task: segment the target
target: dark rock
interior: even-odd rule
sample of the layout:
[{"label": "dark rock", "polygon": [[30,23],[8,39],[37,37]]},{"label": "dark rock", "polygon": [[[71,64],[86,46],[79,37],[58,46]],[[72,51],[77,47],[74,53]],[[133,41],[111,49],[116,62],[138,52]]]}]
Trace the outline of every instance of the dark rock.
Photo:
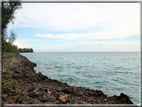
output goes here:
[{"label": "dark rock", "polygon": [[56,98],[52,96],[48,95],[45,95],[43,96],[41,101],[44,102],[55,102],[56,100]]},{"label": "dark rock", "polygon": [[69,85],[65,82],[65,83],[62,84],[66,86],[67,86]]},{"label": "dark rock", "polygon": [[21,72],[18,71],[13,72],[19,74]]},{"label": "dark rock", "polygon": [[44,93],[47,93],[49,91],[45,88],[40,88],[39,90]]},{"label": "dark rock", "polygon": [[42,95],[41,94],[41,93],[32,92],[27,95],[28,96],[32,98],[37,98]]},{"label": "dark rock", "polygon": [[26,92],[21,93],[25,96],[27,96],[29,94]]},{"label": "dark rock", "polygon": [[34,89],[34,92],[38,92],[42,87],[43,86],[39,84],[35,86],[37,87]]},{"label": "dark rock", "polygon": [[27,91],[29,92],[33,91],[36,87],[31,85],[29,85]]},{"label": "dark rock", "polygon": [[133,104],[130,99],[126,94],[122,93],[120,95],[121,102],[122,100],[124,103],[125,104]]},{"label": "dark rock", "polygon": [[16,79],[17,81],[18,79],[18,75],[13,75],[12,78]]},{"label": "dark rock", "polygon": [[64,88],[66,89],[61,90],[62,92],[67,93],[67,94],[72,93],[70,89],[68,88]]},{"label": "dark rock", "polygon": [[37,72],[38,79],[41,81],[47,79],[47,77],[43,75],[42,74],[40,71],[38,74]]},{"label": "dark rock", "polygon": [[9,76],[5,76],[6,79],[9,79]]}]

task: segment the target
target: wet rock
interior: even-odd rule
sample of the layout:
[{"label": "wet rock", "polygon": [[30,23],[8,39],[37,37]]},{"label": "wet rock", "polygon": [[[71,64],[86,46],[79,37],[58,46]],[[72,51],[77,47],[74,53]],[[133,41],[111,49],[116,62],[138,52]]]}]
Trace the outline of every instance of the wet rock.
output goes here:
[{"label": "wet rock", "polygon": [[130,99],[126,94],[122,93],[121,93],[119,98],[122,100],[120,101],[124,103],[122,104],[133,104]]},{"label": "wet rock", "polygon": [[62,84],[66,86],[67,86],[69,85],[65,82],[65,83]]},{"label": "wet rock", "polygon": [[100,97],[103,96],[101,97],[105,96],[103,92],[100,90],[98,90],[94,93],[89,93],[92,94],[96,97]]},{"label": "wet rock", "polygon": [[47,77],[43,75],[42,74],[40,71],[38,74],[37,72],[38,79],[42,81],[43,80],[47,79]]}]

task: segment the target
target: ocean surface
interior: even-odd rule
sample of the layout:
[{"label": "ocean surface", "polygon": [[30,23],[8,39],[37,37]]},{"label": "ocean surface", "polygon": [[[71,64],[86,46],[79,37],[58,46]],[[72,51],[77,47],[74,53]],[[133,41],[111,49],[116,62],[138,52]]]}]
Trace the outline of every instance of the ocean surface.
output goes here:
[{"label": "ocean surface", "polygon": [[133,103],[136,104],[140,104],[140,83],[141,68],[140,63],[141,59],[140,54],[139,52],[36,52],[34,53],[21,53],[21,55],[25,56],[31,61],[36,63],[37,65],[38,66],[34,68],[38,74],[38,72],[40,72],[45,75],[52,79],[55,79],[60,81],[65,82],[72,86],[79,86],[91,89],[97,90],[101,90],[106,94],[109,96],[117,95],[119,97],[120,93],[124,93],[128,95]]}]

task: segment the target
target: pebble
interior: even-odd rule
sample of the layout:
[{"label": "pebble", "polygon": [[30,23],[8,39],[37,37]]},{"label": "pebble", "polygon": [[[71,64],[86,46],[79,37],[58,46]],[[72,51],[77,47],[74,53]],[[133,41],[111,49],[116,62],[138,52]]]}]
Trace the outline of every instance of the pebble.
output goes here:
[{"label": "pebble", "polygon": [[58,99],[62,102],[65,103],[68,99],[68,95],[66,93],[65,95],[61,95]]}]

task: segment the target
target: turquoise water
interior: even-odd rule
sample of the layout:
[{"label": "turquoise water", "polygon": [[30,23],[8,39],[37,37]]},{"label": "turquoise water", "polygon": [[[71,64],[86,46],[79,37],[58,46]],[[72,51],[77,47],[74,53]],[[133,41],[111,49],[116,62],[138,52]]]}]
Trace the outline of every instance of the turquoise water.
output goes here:
[{"label": "turquoise water", "polygon": [[128,95],[134,104],[140,104],[140,53],[138,52],[87,52],[77,52],[79,53],[71,52],[36,52],[34,53],[21,53],[21,55],[25,56],[31,61],[36,63],[38,67],[35,67],[36,72],[40,72],[45,75],[52,79],[55,79],[60,81],[65,82],[72,86],[81,86],[86,88],[93,89],[101,90],[106,94],[109,96],[118,95],[122,92]]}]

